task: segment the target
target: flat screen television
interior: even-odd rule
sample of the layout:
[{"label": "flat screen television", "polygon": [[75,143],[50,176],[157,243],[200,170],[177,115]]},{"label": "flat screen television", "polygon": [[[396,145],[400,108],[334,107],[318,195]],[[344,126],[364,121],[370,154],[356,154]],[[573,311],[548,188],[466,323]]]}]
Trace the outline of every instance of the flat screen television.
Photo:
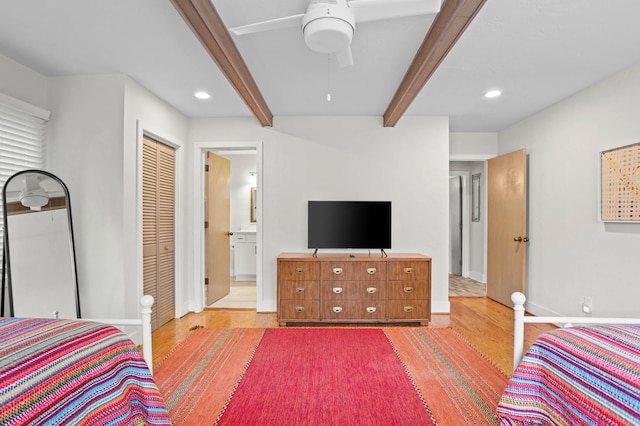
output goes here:
[{"label": "flat screen television", "polygon": [[308,249],[391,249],[391,201],[308,201]]}]

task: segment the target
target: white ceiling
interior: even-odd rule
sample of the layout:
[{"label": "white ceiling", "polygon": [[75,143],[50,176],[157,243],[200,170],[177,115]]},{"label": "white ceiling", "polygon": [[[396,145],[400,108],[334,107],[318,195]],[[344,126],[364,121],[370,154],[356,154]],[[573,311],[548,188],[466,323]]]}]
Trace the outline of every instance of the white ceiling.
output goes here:
[{"label": "white ceiling", "polygon": [[[640,62],[640,0],[489,0],[404,115],[448,115],[452,131],[496,132],[626,67]],[[224,117],[253,116],[168,0],[0,0],[0,53],[46,76],[125,73],[189,117]],[[355,65],[342,69],[324,55],[306,49],[299,30],[294,28],[233,38],[274,116],[301,115],[327,115],[382,116],[434,17],[427,15],[357,25],[352,47]],[[227,28],[304,12],[308,0],[212,0]],[[491,100],[483,98],[483,92],[493,88],[502,89],[503,97]],[[192,94],[198,90],[210,91],[212,98],[205,101],[195,99]],[[326,100],[327,90],[332,94],[331,103]]]}]

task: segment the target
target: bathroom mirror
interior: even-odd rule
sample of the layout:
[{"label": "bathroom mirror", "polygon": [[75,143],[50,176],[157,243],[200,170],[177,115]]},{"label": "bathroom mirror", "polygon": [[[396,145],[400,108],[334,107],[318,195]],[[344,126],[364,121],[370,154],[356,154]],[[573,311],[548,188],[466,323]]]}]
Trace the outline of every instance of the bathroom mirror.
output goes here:
[{"label": "bathroom mirror", "polygon": [[70,200],[67,187],[59,178],[48,172],[37,170],[25,170],[12,175],[6,182],[3,188],[4,254],[3,258],[4,268],[2,279],[2,315],[8,314],[15,317],[81,318]]}]

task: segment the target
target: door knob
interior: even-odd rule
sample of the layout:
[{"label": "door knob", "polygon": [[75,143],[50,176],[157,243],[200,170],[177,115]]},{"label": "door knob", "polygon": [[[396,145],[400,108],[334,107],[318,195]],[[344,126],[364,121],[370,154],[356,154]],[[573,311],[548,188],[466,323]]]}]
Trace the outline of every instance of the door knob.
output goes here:
[{"label": "door knob", "polygon": [[229,236],[233,236],[233,232],[228,232],[227,235]]},{"label": "door knob", "polygon": [[520,237],[514,237],[514,241],[519,242],[528,242],[529,240],[529,238],[527,237],[522,237],[518,236]]}]

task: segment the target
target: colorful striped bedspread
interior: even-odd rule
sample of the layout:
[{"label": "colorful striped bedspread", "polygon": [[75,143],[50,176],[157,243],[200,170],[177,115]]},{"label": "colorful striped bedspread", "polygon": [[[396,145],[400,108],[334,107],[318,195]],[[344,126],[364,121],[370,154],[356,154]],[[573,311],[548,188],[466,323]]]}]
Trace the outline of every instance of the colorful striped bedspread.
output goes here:
[{"label": "colorful striped bedspread", "polygon": [[111,326],[83,321],[45,319],[0,318],[0,425],[166,425],[170,424],[167,410],[150,372],[134,343],[119,330]]},{"label": "colorful striped bedspread", "polygon": [[614,325],[608,326],[596,326],[564,328],[542,334],[526,354],[509,381],[497,409],[501,424],[508,425],[640,425],[640,325]]}]

